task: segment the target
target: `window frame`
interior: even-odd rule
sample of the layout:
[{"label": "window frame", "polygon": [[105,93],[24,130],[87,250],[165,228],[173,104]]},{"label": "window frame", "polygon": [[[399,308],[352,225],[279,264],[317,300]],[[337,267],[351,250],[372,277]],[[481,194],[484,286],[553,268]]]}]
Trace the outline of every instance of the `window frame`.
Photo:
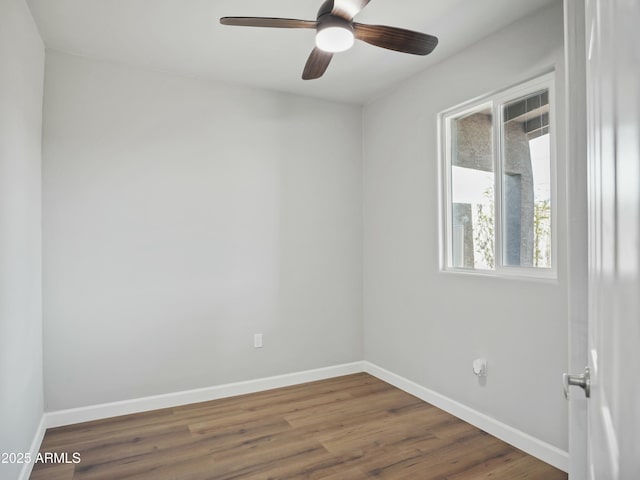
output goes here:
[{"label": "window frame", "polygon": [[[487,276],[529,279],[557,280],[558,264],[558,231],[557,224],[559,208],[557,190],[556,104],[555,91],[555,76],[553,71],[535,78],[501,90],[475,98],[440,112],[438,116],[439,199],[440,259],[440,271],[444,272]],[[550,165],[551,241],[550,268],[538,267],[509,266],[504,264],[503,235],[504,202],[503,194],[504,132],[503,124],[504,116],[504,105],[542,90],[549,90],[549,131]],[[492,155],[494,174],[494,270],[477,268],[453,267],[453,246],[452,159],[453,148],[451,124],[454,120],[484,108],[490,108],[492,116]]]}]

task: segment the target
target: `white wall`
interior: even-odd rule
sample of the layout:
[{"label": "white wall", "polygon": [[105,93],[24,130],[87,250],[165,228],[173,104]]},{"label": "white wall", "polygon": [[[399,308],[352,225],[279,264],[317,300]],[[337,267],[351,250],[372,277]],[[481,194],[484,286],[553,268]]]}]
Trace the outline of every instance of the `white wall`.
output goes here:
[{"label": "white wall", "polygon": [[[44,61],[44,47],[24,0],[7,0],[0,2],[0,452],[29,452],[43,413],[41,278],[41,138]],[[22,467],[20,464],[0,464],[0,479],[16,479]]]},{"label": "white wall", "polygon": [[[212,83],[61,54],[48,51],[46,72],[43,174],[44,295],[45,329],[44,347],[46,407],[49,411],[215,385],[362,360],[361,216],[361,111],[359,107]],[[264,333],[264,349],[253,349],[253,333]]]},{"label": "white wall", "polygon": [[[562,1],[557,3],[485,39],[461,53],[408,80],[364,108],[364,285],[365,359],[557,447],[567,450],[567,411],[560,385],[561,373],[567,369],[567,322],[566,217],[564,207],[559,203],[558,282],[515,281],[487,277],[439,272],[437,118],[438,112],[480,95],[504,88],[555,68],[557,89],[558,137],[563,136],[563,36]],[[489,365],[486,385],[480,385],[471,368],[473,358],[485,356]],[[564,197],[563,143],[559,142],[559,198]]]}]

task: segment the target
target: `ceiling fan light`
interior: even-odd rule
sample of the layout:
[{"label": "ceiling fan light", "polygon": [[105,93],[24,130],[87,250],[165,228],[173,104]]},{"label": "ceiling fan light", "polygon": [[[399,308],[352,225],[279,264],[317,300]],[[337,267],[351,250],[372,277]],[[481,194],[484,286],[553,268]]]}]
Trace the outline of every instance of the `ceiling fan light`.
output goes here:
[{"label": "ceiling fan light", "polygon": [[334,53],[346,51],[354,45],[354,35],[352,31],[346,28],[339,26],[330,26],[318,30],[316,36],[316,46],[323,51]]}]

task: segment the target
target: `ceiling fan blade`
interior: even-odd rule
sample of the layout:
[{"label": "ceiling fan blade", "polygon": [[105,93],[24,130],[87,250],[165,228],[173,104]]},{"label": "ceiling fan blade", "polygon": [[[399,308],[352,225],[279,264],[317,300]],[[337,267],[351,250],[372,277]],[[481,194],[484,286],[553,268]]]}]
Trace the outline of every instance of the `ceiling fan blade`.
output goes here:
[{"label": "ceiling fan blade", "polygon": [[430,35],[394,27],[375,25],[369,25],[354,23],[354,32],[356,38],[372,45],[396,51],[418,55],[426,55],[432,52],[438,43],[437,37]]},{"label": "ceiling fan blade", "polygon": [[332,9],[331,14],[338,16],[350,21],[371,1],[369,0],[334,0]]},{"label": "ceiling fan blade", "polygon": [[315,47],[312,51],[307,61],[303,71],[302,78],[304,80],[310,80],[320,78],[325,72],[333,56],[333,53],[327,52]]},{"label": "ceiling fan blade", "polygon": [[240,26],[259,27],[282,28],[316,28],[317,21],[313,21],[293,19],[278,18],[260,17],[220,17],[220,23],[224,25]]}]

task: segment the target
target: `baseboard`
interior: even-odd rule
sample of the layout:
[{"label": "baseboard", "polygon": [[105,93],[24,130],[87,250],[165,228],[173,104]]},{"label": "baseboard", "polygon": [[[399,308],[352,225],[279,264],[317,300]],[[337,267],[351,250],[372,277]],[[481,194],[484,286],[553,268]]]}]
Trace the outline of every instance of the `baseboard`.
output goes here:
[{"label": "baseboard", "polygon": [[531,455],[563,471],[568,472],[568,453],[556,447],[512,427],[447,397],[382,368],[370,362],[364,361],[364,371],[453,415],[465,421]]},{"label": "baseboard", "polygon": [[33,468],[34,462],[33,460],[36,458],[43,440],[45,434],[46,428],[46,416],[47,415],[43,414],[31,444],[29,451],[32,461],[24,464],[22,469],[19,475],[18,480],[28,480],[31,474]]},{"label": "baseboard", "polygon": [[64,410],[50,412],[46,413],[46,427],[51,428],[107,418],[117,416],[173,407],[262,391],[361,372],[363,371],[363,361],[339,365],[240,382],[166,394]]}]

